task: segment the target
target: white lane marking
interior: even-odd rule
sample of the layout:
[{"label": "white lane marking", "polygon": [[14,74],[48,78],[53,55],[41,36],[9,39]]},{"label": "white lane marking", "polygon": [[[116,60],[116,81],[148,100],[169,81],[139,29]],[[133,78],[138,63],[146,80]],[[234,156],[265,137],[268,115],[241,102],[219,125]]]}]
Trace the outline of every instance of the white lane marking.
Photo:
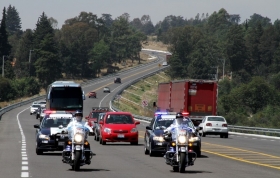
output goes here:
[{"label": "white lane marking", "polygon": [[22,138],[22,146],[21,150],[22,156],[22,165],[25,165],[23,166],[21,168],[21,177],[29,177],[29,172],[25,172],[29,170],[28,166],[25,166],[28,165],[28,161],[27,161],[28,159],[26,151],[26,144],[24,132],[23,133],[22,127],[19,120],[19,114],[20,114],[26,110],[30,108],[29,107],[21,111],[17,114],[17,118],[18,126],[19,127]]},{"label": "white lane marking", "polygon": [[21,177],[29,177],[29,173],[27,172],[21,172]]}]

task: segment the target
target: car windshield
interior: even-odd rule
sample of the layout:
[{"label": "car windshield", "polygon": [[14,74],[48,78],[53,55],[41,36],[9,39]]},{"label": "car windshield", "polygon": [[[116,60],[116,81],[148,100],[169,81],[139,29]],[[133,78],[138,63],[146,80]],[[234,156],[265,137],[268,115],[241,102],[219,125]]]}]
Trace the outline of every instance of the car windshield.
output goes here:
[{"label": "car windshield", "polygon": [[32,105],[32,107],[39,108],[41,106],[39,105]]},{"label": "car windshield", "polygon": [[63,118],[55,119],[47,118],[43,120],[42,123],[42,128],[58,127],[61,125],[64,127],[66,127],[69,123],[72,120],[69,118]]},{"label": "car windshield", "polygon": [[106,118],[106,123],[109,124],[132,124],[134,123],[132,117],[129,115],[124,115],[120,114],[118,115],[108,115],[107,120]]},{"label": "car windshield", "polygon": [[214,121],[225,122],[225,119],[221,117],[208,117],[208,121]]},{"label": "car windshield", "polygon": [[170,126],[173,122],[174,118],[163,118],[159,117],[155,123],[154,128],[157,129],[165,129]]},{"label": "car windshield", "polygon": [[92,112],[91,118],[98,118],[100,113],[101,112]]}]

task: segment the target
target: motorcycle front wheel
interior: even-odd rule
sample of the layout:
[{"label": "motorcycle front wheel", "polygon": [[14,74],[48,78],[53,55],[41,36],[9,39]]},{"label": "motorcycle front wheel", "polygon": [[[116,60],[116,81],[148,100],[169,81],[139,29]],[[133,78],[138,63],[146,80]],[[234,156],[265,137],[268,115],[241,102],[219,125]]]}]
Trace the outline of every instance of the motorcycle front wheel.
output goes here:
[{"label": "motorcycle front wheel", "polygon": [[75,154],[74,164],[72,168],[76,171],[79,171],[80,167],[80,163],[81,153],[80,151],[76,151]]},{"label": "motorcycle front wheel", "polygon": [[180,173],[184,173],[185,172],[186,158],[186,152],[180,152],[179,159],[179,171]]}]

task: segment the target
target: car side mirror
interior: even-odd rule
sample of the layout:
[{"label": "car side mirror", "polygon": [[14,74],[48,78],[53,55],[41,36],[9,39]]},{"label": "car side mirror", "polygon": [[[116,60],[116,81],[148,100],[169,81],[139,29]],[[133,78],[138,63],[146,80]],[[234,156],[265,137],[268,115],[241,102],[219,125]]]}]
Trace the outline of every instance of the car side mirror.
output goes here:
[{"label": "car side mirror", "polygon": [[38,128],[39,129],[40,128],[39,124],[36,124],[35,123],[34,128]]},{"label": "car side mirror", "polygon": [[99,121],[99,125],[100,123],[101,125],[105,123],[103,121]]},{"label": "car side mirror", "polygon": [[152,130],[153,129],[149,126],[146,126],[147,131],[148,130]]},{"label": "car side mirror", "polygon": [[94,123],[97,123],[97,121],[94,121]]},{"label": "car side mirror", "polygon": [[139,125],[140,123],[141,122],[137,121],[136,120],[135,125]]}]

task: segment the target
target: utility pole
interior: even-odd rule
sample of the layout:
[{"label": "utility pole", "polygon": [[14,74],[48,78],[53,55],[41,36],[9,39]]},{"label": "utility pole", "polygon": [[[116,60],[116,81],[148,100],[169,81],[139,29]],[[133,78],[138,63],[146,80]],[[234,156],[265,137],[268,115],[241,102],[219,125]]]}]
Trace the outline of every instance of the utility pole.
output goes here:
[{"label": "utility pole", "polygon": [[4,79],[4,58],[9,56],[5,55],[3,55],[3,59],[2,68],[2,76]]}]

